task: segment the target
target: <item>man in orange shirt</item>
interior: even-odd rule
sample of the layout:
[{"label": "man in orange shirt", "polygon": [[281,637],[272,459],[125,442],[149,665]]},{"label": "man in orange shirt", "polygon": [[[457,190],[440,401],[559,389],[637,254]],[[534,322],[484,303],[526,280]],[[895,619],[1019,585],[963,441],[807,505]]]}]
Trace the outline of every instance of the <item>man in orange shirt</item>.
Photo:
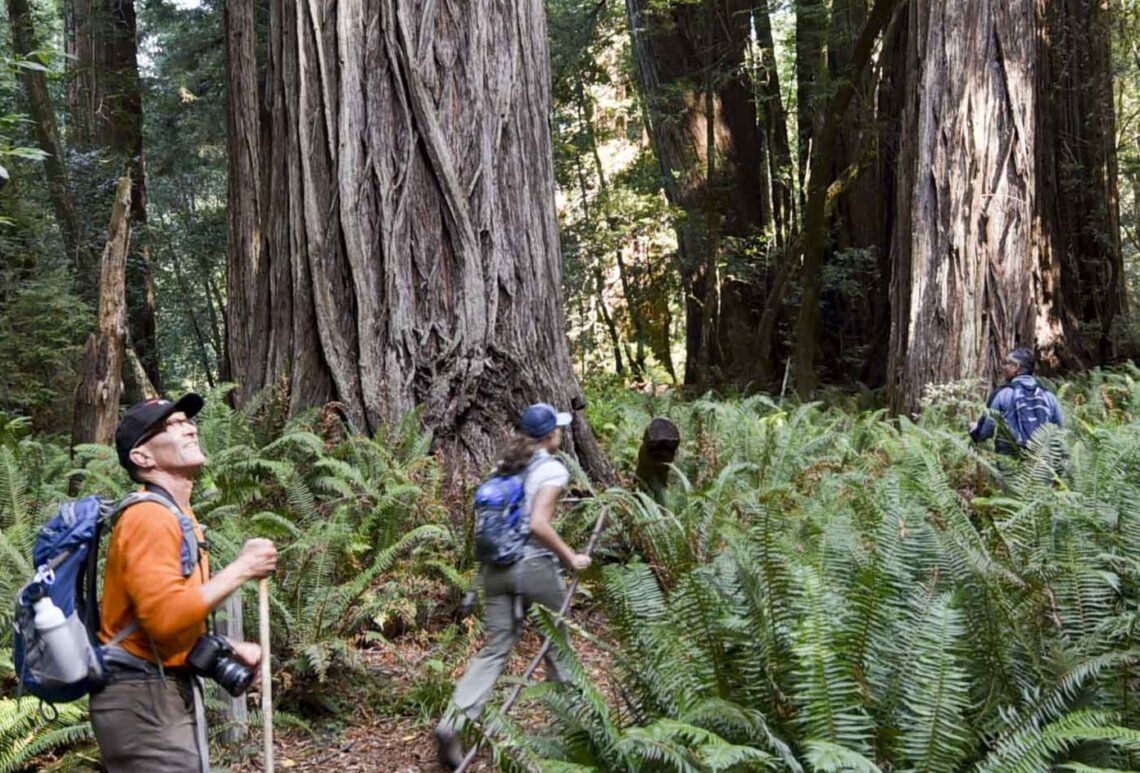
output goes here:
[{"label": "man in orange shirt", "polygon": [[[203,533],[189,505],[194,481],[205,460],[192,419],[204,405],[200,395],[186,394],[176,402],[154,399],[131,407],[116,431],[116,447],[121,465],[153,498],[126,507],[115,522],[107,555],[101,611],[101,640],[111,643],[105,655],[109,677],[106,686],[91,695],[91,722],[109,773],[175,772],[206,773],[210,770],[200,680],[187,665],[187,655],[205,632],[207,615],[245,582],[270,575],[276,567],[276,548],[270,540],[250,539],[234,561],[211,578]],[[251,668],[260,662],[260,647],[252,642],[231,642],[236,658]]]}]

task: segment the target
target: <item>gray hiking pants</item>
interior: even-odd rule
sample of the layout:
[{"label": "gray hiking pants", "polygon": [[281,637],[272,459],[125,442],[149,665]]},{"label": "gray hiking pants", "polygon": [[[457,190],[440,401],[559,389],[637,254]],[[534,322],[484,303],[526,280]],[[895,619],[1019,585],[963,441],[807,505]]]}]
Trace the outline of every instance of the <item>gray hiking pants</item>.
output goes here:
[{"label": "gray hiking pants", "polygon": [[187,675],[177,678],[168,675],[165,679],[154,677],[114,681],[91,696],[90,717],[104,764],[111,773],[206,773],[210,770],[201,687],[196,677]]},{"label": "gray hiking pants", "polygon": [[[556,614],[565,598],[563,579],[557,557],[545,555],[523,560],[510,567],[485,566],[482,571],[485,596],[485,644],[471,662],[466,672],[456,685],[449,708],[441,724],[453,730],[459,729],[465,718],[477,719],[491,694],[495,683],[520,636],[525,618],[516,614],[515,595],[521,596],[524,609],[532,603],[539,603]],[[547,681],[565,681],[566,670],[560,665],[553,646],[545,657]]]}]

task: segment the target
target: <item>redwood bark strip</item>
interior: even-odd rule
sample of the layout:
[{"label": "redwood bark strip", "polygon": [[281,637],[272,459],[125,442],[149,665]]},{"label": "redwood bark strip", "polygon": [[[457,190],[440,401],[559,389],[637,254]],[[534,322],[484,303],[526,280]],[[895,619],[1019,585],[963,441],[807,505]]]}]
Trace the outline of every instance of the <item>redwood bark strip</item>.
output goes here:
[{"label": "redwood bark strip", "polygon": [[1034,195],[1032,154],[1034,101],[1031,77],[1035,54],[1032,0],[1015,0],[1004,9],[984,0],[975,0],[965,9],[936,1],[927,14],[917,13],[915,33],[924,41],[926,55],[922,64],[919,109],[914,137],[916,170],[909,202],[912,230],[908,236],[910,276],[904,279],[910,287],[905,360],[896,364],[902,371],[897,407],[914,409],[925,385],[992,371],[1003,351],[1019,344],[1032,345],[1036,306],[1031,290]]},{"label": "redwood bark strip", "polygon": [[[261,191],[259,180],[261,160],[256,51],[255,0],[231,0],[223,10],[227,49],[227,81],[228,87],[227,144],[230,173],[228,177],[228,238],[227,283],[229,294],[229,319],[243,320],[241,325],[226,325],[226,378],[232,378],[233,372],[249,373],[252,367],[266,368],[270,338],[266,333],[270,302],[268,266],[262,258]],[[265,380],[260,374],[254,378],[259,384]]]},{"label": "redwood bark strip", "polygon": [[[293,411],[337,399],[359,428],[373,430],[418,407],[438,446],[457,463],[487,461],[520,408],[538,399],[581,408],[583,399],[573,375],[563,316],[549,116],[550,82],[544,10],[540,0],[349,0],[271,3],[268,74],[270,125],[259,153],[268,172],[260,182],[263,274],[247,271],[255,250],[231,254],[231,274],[248,278],[231,289],[230,345],[261,335],[269,345],[232,352],[233,377],[244,386],[240,399],[279,381],[288,381]],[[587,469],[606,480],[609,467],[587,426],[577,419],[572,444]],[[258,298],[268,298],[265,326],[259,330],[237,310],[251,309]],[[242,216],[231,201],[231,220],[252,223],[254,205]],[[244,93],[250,122],[251,87],[231,90],[231,100]],[[231,161],[231,191],[240,164],[253,161]]]}]

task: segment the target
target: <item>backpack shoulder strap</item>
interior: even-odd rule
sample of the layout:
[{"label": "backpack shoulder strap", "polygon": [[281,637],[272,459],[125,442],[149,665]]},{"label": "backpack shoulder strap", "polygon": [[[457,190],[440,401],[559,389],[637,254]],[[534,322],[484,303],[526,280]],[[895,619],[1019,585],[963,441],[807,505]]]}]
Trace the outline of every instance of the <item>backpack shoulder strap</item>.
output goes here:
[{"label": "backpack shoulder strap", "polygon": [[145,502],[150,502],[162,505],[178,519],[182,534],[181,557],[181,572],[183,577],[189,577],[198,565],[201,545],[195,529],[193,520],[187,515],[171,500],[152,491],[143,491],[131,493],[117,504],[110,516],[112,520],[116,519],[129,507]]},{"label": "backpack shoulder strap", "polygon": [[1012,384],[1002,384],[992,390],[986,402],[987,409],[992,408],[999,395],[1006,389],[1012,388]]}]

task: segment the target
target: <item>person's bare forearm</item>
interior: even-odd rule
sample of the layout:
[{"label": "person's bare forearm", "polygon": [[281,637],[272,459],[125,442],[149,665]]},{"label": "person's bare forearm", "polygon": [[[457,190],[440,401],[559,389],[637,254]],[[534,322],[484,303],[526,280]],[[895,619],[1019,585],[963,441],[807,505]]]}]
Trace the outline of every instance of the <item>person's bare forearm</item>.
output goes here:
[{"label": "person's bare forearm", "polygon": [[234,561],[212,577],[198,589],[201,596],[206,605],[212,610],[218,606],[245,582],[254,578],[242,561]]}]

